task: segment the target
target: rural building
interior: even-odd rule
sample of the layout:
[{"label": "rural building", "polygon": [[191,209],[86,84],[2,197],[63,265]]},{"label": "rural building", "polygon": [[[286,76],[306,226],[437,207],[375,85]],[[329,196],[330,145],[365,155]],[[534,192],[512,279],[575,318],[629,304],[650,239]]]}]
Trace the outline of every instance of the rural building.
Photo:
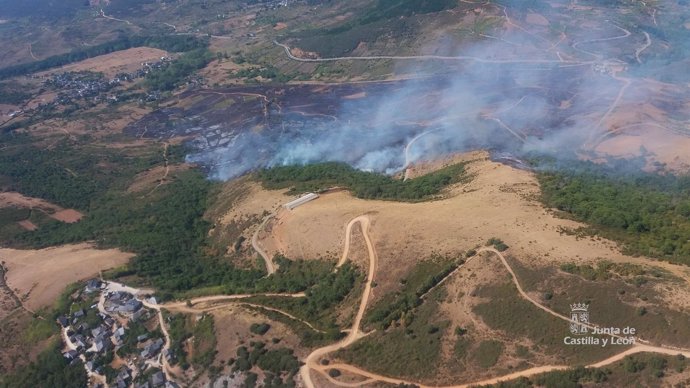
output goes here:
[{"label": "rural building", "polygon": [[160,387],[164,385],[166,380],[164,375],[161,371],[157,371],[152,377],[152,378],[151,382],[153,387]]},{"label": "rural building", "polygon": [[299,198],[285,204],[285,205],[282,206],[287,209],[292,210],[306,203],[316,199],[320,196],[314,193],[307,193]]},{"label": "rural building", "polygon": [[69,319],[63,315],[62,315],[57,318],[57,322],[64,328],[69,326]]},{"label": "rural building", "polygon": [[85,292],[90,293],[97,292],[95,291],[100,291],[103,284],[99,279],[92,279],[87,282],[87,284],[85,290]]}]

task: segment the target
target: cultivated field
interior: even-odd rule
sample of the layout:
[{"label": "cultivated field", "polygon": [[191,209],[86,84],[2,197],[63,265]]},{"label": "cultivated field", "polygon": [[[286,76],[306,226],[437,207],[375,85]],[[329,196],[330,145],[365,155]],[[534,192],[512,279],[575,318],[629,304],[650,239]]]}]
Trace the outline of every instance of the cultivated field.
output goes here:
[{"label": "cultivated field", "polygon": [[20,250],[0,248],[0,258],[7,270],[7,284],[19,297],[27,308],[34,310],[49,306],[53,303],[68,284],[98,275],[99,271],[125,264],[134,255],[114,249],[99,250],[88,244],[77,244],[39,250]]},{"label": "cultivated field", "polygon": [[163,57],[171,55],[167,52],[159,49],[147,47],[136,47],[99,56],[61,67],[55,70],[51,70],[50,73],[87,71],[103,73],[107,77],[112,78],[117,74],[123,72],[133,72],[140,68],[143,62],[154,62],[158,61]]}]

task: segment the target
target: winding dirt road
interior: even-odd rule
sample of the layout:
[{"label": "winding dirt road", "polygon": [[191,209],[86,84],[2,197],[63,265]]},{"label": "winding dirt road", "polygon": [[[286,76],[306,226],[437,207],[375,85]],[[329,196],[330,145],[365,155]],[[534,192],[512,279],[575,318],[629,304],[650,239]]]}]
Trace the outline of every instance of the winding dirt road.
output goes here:
[{"label": "winding dirt road", "polygon": [[307,388],[315,388],[310,372],[312,368],[323,373],[318,362],[320,358],[328,354],[346,347],[353,343],[364,336],[360,331],[360,326],[371,292],[371,287],[374,277],[378,261],[374,247],[369,234],[370,220],[368,216],[364,215],[355,218],[349,222],[346,228],[345,242],[343,255],[338,263],[337,267],[343,266],[349,254],[352,228],[355,223],[359,223],[366,242],[370,264],[364,291],[357,314],[354,320],[353,325],[347,336],[342,340],[334,344],[323,347],[315,350],[306,358],[305,363],[300,369],[300,373],[304,384]]}]

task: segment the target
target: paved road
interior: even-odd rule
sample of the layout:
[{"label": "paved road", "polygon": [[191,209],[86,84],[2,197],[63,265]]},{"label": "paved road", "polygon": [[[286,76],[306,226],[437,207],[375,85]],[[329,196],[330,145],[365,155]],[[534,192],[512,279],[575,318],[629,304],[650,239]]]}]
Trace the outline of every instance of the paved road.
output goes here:
[{"label": "paved road", "polygon": [[428,55],[398,56],[383,55],[375,56],[340,57],[322,58],[301,58],[293,55],[289,46],[279,43],[278,41],[274,41],[275,44],[283,48],[285,53],[290,59],[301,62],[329,62],[349,60],[432,60],[455,61],[472,61],[481,63],[504,64],[535,64],[586,65],[594,63],[594,61],[549,60],[547,59],[519,59],[515,60],[491,59],[481,58],[470,56],[450,56]]}]

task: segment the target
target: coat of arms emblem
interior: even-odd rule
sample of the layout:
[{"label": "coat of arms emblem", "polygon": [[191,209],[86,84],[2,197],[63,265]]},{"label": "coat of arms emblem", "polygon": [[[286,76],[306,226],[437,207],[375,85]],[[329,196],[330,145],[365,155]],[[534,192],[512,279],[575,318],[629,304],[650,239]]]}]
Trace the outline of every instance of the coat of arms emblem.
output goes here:
[{"label": "coat of arms emblem", "polygon": [[570,332],[575,335],[582,335],[588,333],[589,317],[588,304],[580,303],[570,304],[571,312]]}]

